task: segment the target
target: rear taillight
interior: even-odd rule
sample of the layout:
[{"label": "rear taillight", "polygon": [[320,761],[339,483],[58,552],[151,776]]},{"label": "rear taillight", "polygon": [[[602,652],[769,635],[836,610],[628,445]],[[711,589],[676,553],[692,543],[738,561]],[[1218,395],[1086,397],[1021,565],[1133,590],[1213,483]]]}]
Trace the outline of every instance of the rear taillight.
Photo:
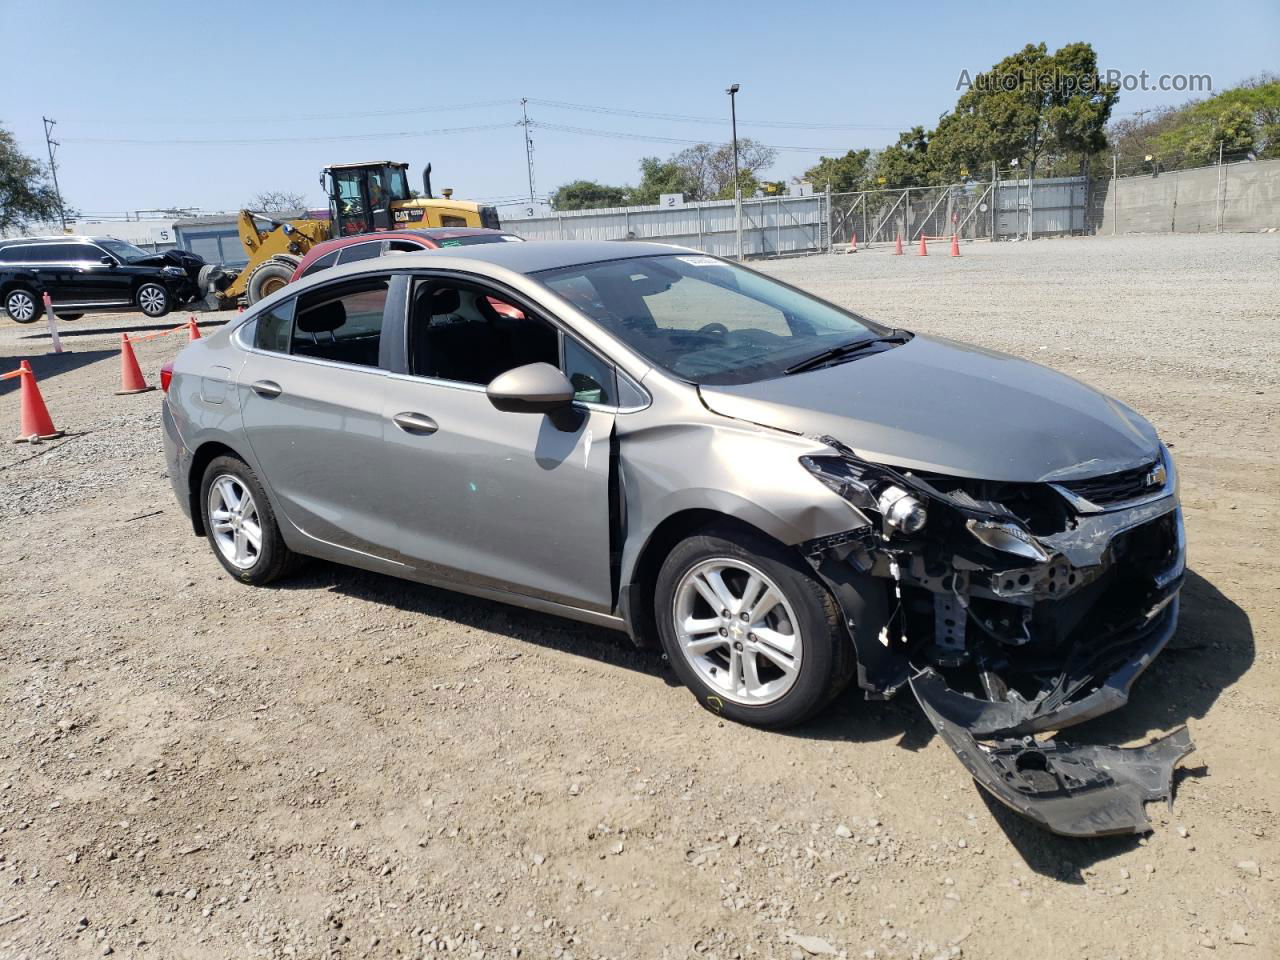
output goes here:
[{"label": "rear taillight", "polygon": [[173,375],[173,360],[163,364],[160,369],[160,385],[163,392],[168,392]]}]

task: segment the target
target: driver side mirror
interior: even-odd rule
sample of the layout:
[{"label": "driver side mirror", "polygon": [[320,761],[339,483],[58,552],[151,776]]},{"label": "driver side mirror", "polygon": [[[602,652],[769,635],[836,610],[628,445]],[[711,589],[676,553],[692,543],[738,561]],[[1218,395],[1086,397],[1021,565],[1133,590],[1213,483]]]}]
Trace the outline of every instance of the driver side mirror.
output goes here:
[{"label": "driver side mirror", "polygon": [[549,413],[570,405],[574,397],[574,387],[559,369],[545,362],[536,362],[508,370],[492,380],[485,390],[491,403],[499,410],[506,412]]},{"label": "driver side mirror", "polygon": [[100,262],[105,265],[112,266],[116,266],[116,260],[110,255],[105,254],[100,257]]}]

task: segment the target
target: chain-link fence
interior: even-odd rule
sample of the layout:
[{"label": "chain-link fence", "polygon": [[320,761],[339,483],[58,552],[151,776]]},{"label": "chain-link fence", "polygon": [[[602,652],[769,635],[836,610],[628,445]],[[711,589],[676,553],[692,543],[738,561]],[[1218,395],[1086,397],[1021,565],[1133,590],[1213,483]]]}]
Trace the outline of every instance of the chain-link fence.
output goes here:
[{"label": "chain-link fence", "polygon": [[1086,177],[1051,178],[1032,180],[997,177],[993,179],[940,186],[830,194],[830,213],[827,246],[853,243],[855,235],[859,244],[892,243],[901,238],[904,243],[918,242],[920,238],[1000,239],[1081,233],[1086,229]]}]

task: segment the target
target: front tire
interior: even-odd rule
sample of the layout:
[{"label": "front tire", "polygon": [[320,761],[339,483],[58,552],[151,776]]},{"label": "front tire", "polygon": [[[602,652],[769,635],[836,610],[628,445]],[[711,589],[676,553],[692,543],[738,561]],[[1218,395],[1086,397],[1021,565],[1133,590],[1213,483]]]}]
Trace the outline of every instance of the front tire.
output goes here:
[{"label": "front tire", "polygon": [[204,528],[214,553],[225,569],[238,581],[252,585],[265,585],[291,572],[297,565],[298,557],[285,545],[264,488],[247,464],[235,457],[223,456],[213,459],[205,470],[200,487],[200,503]]},{"label": "front tire", "polygon": [[43,313],[43,305],[40,298],[33,292],[26,288],[16,288],[9,291],[5,296],[5,310],[8,316],[17,323],[26,324],[31,323],[39,319]]},{"label": "front tire", "polygon": [[170,311],[171,305],[171,298],[169,292],[163,285],[155,283],[145,283],[138,287],[136,298],[138,306],[147,317],[154,319],[162,317]]},{"label": "front tire", "polygon": [[290,282],[293,273],[297,264],[279,258],[275,258],[258,265],[251,274],[246,285],[246,294],[249,304],[253,305],[281,289]]},{"label": "front tire", "polygon": [[727,527],[706,529],[678,544],[663,563],[655,589],[655,614],[663,647],[677,675],[706,709],[735,721],[766,728],[786,727],[808,720],[847,687],[855,668],[854,650],[835,602],[823,585],[784,547],[756,532]]}]

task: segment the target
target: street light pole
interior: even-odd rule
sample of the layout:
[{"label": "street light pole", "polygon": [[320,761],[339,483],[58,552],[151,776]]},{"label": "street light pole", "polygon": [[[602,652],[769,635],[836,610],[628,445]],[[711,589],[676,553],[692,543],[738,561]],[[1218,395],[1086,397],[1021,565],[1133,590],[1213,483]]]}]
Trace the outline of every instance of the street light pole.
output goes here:
[{"label": "street light pole", "polygon": [[740,84],[734,83],[726,91],[731,101],[731,116],[734,169],[735,224],[736,236],[736,257],[740,262],[743,258],[742,211],[742,200],[740,180],[738,142],[736,132],[736,94],[740,89]]}]

